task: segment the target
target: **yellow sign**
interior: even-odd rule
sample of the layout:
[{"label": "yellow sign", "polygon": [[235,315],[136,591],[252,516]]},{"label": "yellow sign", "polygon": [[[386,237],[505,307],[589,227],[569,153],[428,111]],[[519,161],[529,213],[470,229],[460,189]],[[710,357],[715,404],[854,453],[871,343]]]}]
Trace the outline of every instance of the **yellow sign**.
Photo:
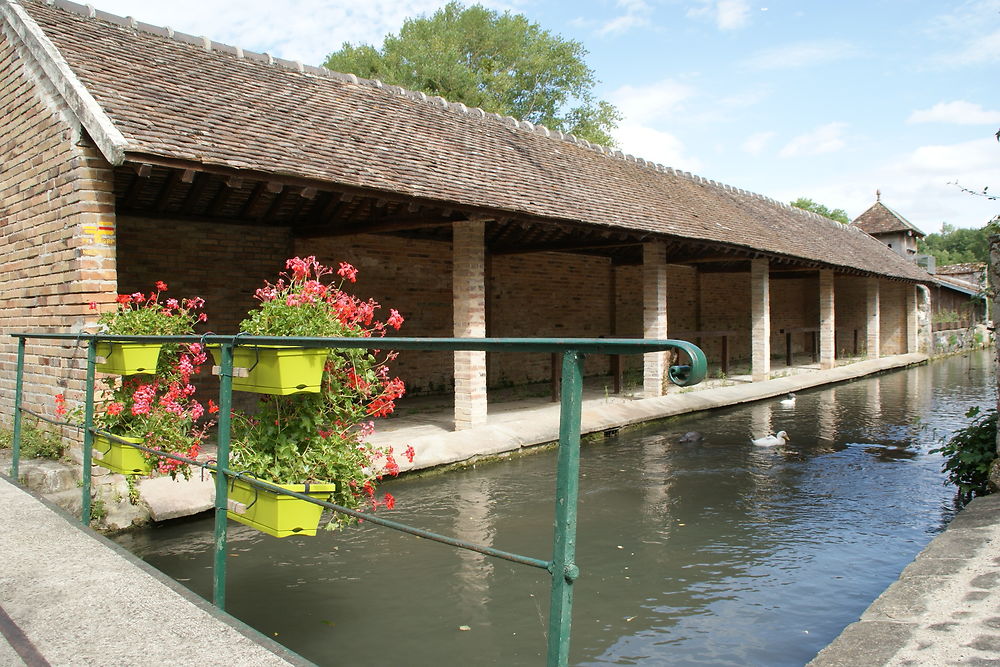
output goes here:
[{"label": "yellow sign", "polygon": [[113,241],[114,233],[114,226],[101,225],[97,226],[93,225],[87,225],[83,227],[84,233],[94,237],[88,240],[88,243],[109,244]]}]

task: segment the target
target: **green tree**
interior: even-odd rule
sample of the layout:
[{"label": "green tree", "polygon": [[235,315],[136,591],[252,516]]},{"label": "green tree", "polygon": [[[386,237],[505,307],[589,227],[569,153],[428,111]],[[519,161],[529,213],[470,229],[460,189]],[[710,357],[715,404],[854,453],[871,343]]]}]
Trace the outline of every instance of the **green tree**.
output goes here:
[{"label": "green tree", "polygon": [[973,229],[957,228],[945,222],[940,233],[931,234],[918,241],[918,252],[934,256],[938,265],[942,266],[952,264],[989,261],[989,235],[996,232],[990,223],[980,229]]},{"label": "green tree", "polygon": [[844,209],[830,209],[826,206],[818,203],[809,198],[804,197],[800,197],[790,203],[791,206],[816,213],[830,219],[845,225],[850,224],[850,219]]},{"label": "green tree", "polygon": [[329,55],[324,65],[328,68],[443,97],[451,101],[543,125],[551,129],[574,134],[595,143],[614,146],[610,135],[621,115],[609,102],[596,99],[593,90],[598,81],[584,61],[587,51],[579,42],[554,35],[520,14],[498,13],[478,5],[467,7],[454,0],[429,17],[407,19],[397,35],[387,35],[380,49],[364,44],[356,46],[344,42],[341,49]]}]

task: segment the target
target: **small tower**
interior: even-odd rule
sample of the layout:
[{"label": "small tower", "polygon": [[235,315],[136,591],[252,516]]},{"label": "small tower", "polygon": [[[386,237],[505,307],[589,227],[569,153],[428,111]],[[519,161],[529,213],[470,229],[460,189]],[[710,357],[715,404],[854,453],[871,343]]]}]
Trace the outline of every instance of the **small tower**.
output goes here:
[{"label": "small tower", "polygon": [[898,254],[915,261],[917,256],[917,240],[926,236],[901,215],[881,203],[881,191],[876,189],[876,202],[863,213],[850,223],[884,243]]}]

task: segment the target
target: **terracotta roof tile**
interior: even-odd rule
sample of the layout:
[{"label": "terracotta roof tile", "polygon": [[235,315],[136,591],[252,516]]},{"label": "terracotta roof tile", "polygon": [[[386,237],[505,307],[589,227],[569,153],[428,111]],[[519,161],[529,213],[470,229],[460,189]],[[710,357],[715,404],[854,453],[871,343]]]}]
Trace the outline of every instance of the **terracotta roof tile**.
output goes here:
[{"label": "terracotta roof tile", "polygon": [[909,222],[903,216],[878,201],[852,222],[853,225],[872,235],[904,231],[914,231],[919,238],[926,235]]},{"label": "terracotta roof tile", "polygon": [[751,193],[606,149],[561,133],[391,86],[312,68],[96,12],[61,0],[52,5],[34,0],[21,2],[127,141],[125,154],[139,160],[144,153],[207,164],[296,176],[464,205],[741,246],[771,254],[909,280],[928,281],[929,275],[861,231]]}]

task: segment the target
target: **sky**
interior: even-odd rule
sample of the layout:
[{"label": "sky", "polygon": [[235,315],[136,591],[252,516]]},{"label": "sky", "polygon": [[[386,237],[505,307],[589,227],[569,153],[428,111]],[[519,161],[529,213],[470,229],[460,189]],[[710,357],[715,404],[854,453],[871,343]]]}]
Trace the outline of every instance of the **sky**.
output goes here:
[{"label": "sky", "polygon": [[[624,117],[613,136],[627,153],[787,202],[803,196],[856,217],[874,203],[879,189],[882,201],[927,234],[939,232],[942,224],[978,229],[1000,212],[1000,202],[962,191],[1000,190],[1000,24],[1000,0],[574,0],[481,0],[479,5],[522,14],[554,34],[581,42],[589,52],[586,61],[600,81],[596,96],[617,106]],[[189,0],[89,0],[97,9],[252,50],[317,66],[344,42],[380,45],[386,34],[397,32],[406,18],[431,14],[445,3],[439,0]]]}]

